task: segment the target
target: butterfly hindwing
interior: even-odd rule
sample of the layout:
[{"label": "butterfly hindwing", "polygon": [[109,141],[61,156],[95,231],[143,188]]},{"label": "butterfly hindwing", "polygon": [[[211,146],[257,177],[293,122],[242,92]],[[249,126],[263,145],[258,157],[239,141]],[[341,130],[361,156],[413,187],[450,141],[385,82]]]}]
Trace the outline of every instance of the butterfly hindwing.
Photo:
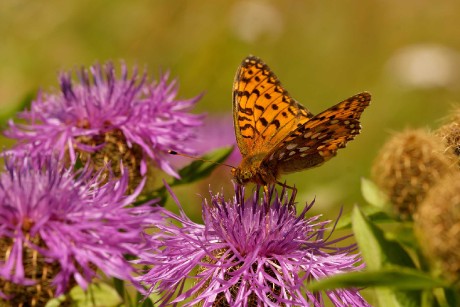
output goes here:
[{"label": "butterfly hindwing", "polygon": [[265,186],[276,183],[280,174],[298,171],[319,165],[336,155],[338,149],[342,148],[360,132],[360,117],[363,111],[370,103],[370,94],[362,93],[354,96],[338,104],[315,116],[304,107],[294,100],[282,86],[279,80],[266,64],[256,57],[251,56],[243,60],[236,74],[233,89],[233,107],[234,125],[237,143],[243,158],[241,165],[231,170],[237,183],[244,184],[251,182]]},{"label": "butterfly hindwing", "polygon": [[314,116],[309,111],[294,100],[282,86],[275,74],[270,69],[270,68],[257,57],[249,56],[241,64],[235,76],[233,92],[233,105],[234,125],[238,146],[243,156],[252,155],[269,152],[275,146],[288,136],[299,124],[302,124]]},{"label": "butterfly hindwing", "polygon": [[370,95],[367,93],[361,93],[350,98],[338,104],[315,116],[296,129],[272,150],[263,160],[262,164],[266,167],[275,167],[278,173],[287,173],[318,166],[325,162],[336,155],[338,149],[345,147],[347,142],[353,139],[356,135],[360,133],[360,125],[359,118],[363,111],[370,104]]}]

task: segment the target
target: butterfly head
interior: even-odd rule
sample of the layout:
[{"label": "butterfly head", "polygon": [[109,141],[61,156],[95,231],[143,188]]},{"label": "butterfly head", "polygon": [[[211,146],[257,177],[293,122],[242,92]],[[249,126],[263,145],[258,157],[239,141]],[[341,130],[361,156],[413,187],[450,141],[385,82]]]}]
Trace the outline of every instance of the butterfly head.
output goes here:
[{"label": "butterfly head", "polygon": [[249,169],[243,169],[239,167],[237,168],[233,168],[232,167],[231,172],[236,182],[241,185],[244,185],[251,181],[253,181],[254,173]]},{"label": "butterfly head", "polygon": [[236,182],[241,185],[244,185],[250,182],[262,185],[272,184],[276,182],[277,176],[276,168],[270,167],[259,162],[255,162],[250,159],[252,158],[245,158],[239,166],[231,170],[233,176]]}]

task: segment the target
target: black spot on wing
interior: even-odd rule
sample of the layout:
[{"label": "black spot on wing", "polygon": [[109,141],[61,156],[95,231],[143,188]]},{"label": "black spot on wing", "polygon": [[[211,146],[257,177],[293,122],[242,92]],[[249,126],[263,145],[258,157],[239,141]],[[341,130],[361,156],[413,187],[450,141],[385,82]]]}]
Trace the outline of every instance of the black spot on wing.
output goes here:
[{"label": "black spot on wing", "polygon": [[247,91],[236,91],[236,93],[238,97],[242,97],[244,96],[248,98],[250,95],[251,94]]},{"label": "black spot on wing", "polygon": [[254,107],[259,110],[263,112],[264,110],[265,112],[265,108],[264,107],[257,104],[255,104]]},{"label": "black spot on wing", "polygon": [[254,131],[254,127],[250,124],[246,124],[240,127],[241,132],[242,131],[244,131],[248,129],[253,129]]},{"label": "black spot on wing", "polygon": [[242,115],[238,116],[238,120],[241,121],[251,121],[253,120],[245,116],[240,116]]},{"label": "black spot on wing", "polygon": [[264,117],[260,117],[260,119],[259,119],[263,126],[267,127],[268,126],[268,122]]},{"label": "black spot on wing", "polygon": [[239,102],[238,107],[239,112],[240,112],[247,115],[252,116],[254,114],[252,108],[243,108]]}]

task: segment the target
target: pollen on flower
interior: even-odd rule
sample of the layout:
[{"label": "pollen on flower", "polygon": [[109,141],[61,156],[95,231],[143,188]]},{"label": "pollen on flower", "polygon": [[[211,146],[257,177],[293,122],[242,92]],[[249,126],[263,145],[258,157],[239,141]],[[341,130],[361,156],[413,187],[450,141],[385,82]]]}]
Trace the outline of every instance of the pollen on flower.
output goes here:
[{"label": "pollen on flower", "polygon": [[142,146],[133,143],[130,147],[127,142],[126,138],[121,130],[116,129],[114,130],[105,132],[99,135],[89,136],[79,136],[75,138],[77,143],[92,148],[101,148],[98,150],[92,151],[88,151],[76,149],[79,157],[83,164],[89,164],[97,171],[104,171],[104,177],[108,178],[109,176],[107,165],[110,164],[110,170],[117,179],[122,175],[123,169],[127,169],[129,178],[129,188],[128,192],[133,192],[142,180],[143,176],[141,168],[143,157]]},{"label": "pollen on flower", "polygon": [[[46,260],[44,256],[35,249],[30,247],[30,243],[41,249],[46,249],[46,243],[38,236],[31,237],[30,233],[25,232],[25,239],[21,247],[23,259],[24,273],[24,280],[34,281],[29,283],[18,283],[13,280],[6,278],[0,278],[0,292],[7,296],[12,297],[6,301],[12,306],[23,306],[25,302],[30,302],[30,306],[44,306],[51,299],[55,296],[56,287],[52,285],[53,279],[62,268],[57,261],[50,262]],[[0,263],[4,263],[11,257],[15,243],[10,237],[0,237]],[[73,280],[68,284],[69,288],[76,284]]]},{"label": "pollen on flower", "polygon": [[449,121],[435,131],[435,134],[442,138],[447,150],[453,153],[457,159],[455,161],[460,165],[460,161],[458,157],[460,156],[460,108],[456,108],[451,114]]}]

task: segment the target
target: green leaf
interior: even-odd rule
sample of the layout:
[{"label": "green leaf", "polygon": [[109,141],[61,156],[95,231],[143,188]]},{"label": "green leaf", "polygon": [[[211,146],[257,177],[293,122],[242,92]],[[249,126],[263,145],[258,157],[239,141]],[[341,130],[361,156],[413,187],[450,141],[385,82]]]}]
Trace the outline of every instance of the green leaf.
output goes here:
[{"label": "green leaf", "polygon": [[441,302],[440,303],[441,306],[460,306],[460,291],[459,293],[458,289],[450,288],[446,288],[444,292],[445,296],[443,301]]},{"label": "green leaf", "polygon": [[[398,242],[388,240],[383,231],[365,217],[358,207],[354,207],[352,219],[353,225],[353,231],[362,255],[369,270],[374,271],[391,268],[397,266],[404,267],[407,269],[416,269],[415,265],[411,258]],[[395,290],[388,288],[376,289],[376,295],[381,306],[420,306],[421,302],[422,291],[407,291]]]},{"label": "green leaf", "polygon": [[69,303],[66,299],[66,295],[69,296],[72,301],[71,306],[87,307],[102,306],[113,307],[118,306],[123,302],[121,297],[120,297],[115,289],[104,283],[100,282],[98,283],[94,283],[89,285],[86,291],[78,286],[73,287],[68,294],[65,294],[58,297],[47,302],[46,307],[57,307],[64,303],[66,307]]},{"label": "green leaf", "polygon": [[230,155],[233,151],[235,147],[231,147],[224,147],[211,152],[206,154],[199,158],[200,159],[207,160],[205,161],[197,160],[186,166],[179,171],[180,179],[175,178],[171,184],[170,182],[170,187],[179,185],[186,184],[197,181],[210,175],[216,167],[220,167],[223,166],[215,163],[223,163]]},{"label": "green leaf", "polygon": [[376,296],[380,306],[405,307],[420,307],[422,302],[421,298],[423,291],[395,291],[389,288],[377,288],[375,291]]},{"label": "green leaf", "polygon": [[138,292],[137,294],[136,301],[138,302],[137,305],[137,306],[146,307],[154,307],[154,305],[152,301],[149,297],[145,298],[144,295],[143,295]]},{"label": "green leaf", "polygon": [[114,287],[120,297],[124,297],[125,293],[125,289],[124,282],[123,280],[117,278],[113,278]]},{"label": "green leaf", "polygon": [[89,285],[87,291],[85,291],[79,287],[75,287],[70,291],[70,295],[76,306],[82,307],[105,306],[117,306],[122,303],[122,298],[120,297],[115,289],[104,283],[100,282],[101,283],[94,283]]},{"label": "green leaf", "polygon": [[385,237],[389,240],[398,242],[402,246],[409,248],[415,251],[416,250],[420,249],[418,242],[418,240],[415,235],[413,226],[413,222],[398,222],[396,227],[390,231],[386,231]]},{"label": "green leaf", "polygon": [[156,199],[158,201],[153,205],[158,206],[163,206],[165,205],[169,195],[165,186],[163,186],[151,192],[147,195],[144,194],[138,197],[138,199],[134,204],[134,206],[138,206],[143,204],[148,201]]},{"label": "green leaf", "polygon": [[388,208],[389,207],[386,195],[377,187],[375,183],[370,180],[363,177],[362,179],[361,177],[361,191],[364,198],[369,204],[377,208],[384,209]]},{"label": "green leaf", "polygon": [[420,294],[422,290],[425,290],[449,286],[446,282],[438,279],[433,278],[429,275],[416,270],[398,267],[394,267],[375,271],[355,272],[337,275],[328,278],[313,282],[306,287],[311,291],[323,291],[341,288],[356,288],[371,287],[378,288],[377,292],[379,296],[380,306],[420,306]]},{"label": "green leaf", "polygon": [[405,250],[396,242],[387,240],[383,231],[365,217],[358,207],[353,208],[352,220],[353,224],[353,231],[363,257],[369,270],[378,270],[389,265],[396,265],[404,267],[415,268],[414,262],[412,260]]},{"label": "green leaf", "polygon": [[376,271],[353,272],[345,274],[341,274],[309,284],[307,288],[312,291],[316,291],[340,288],[363,287],[384,287],[396,290],[422,290],[448,286],[446,282],[441,280],[435,279],[429,275],[416,270],[398,267],[391,268]]},{"label": "green leaf", "polygon": [[45,307],[60,307],[63,302],[65,302],[65,295],[61,295],[61,296],[54,298],[50,300],[46,303]]},{"label": "green leaf", "polygon": [[[360,209],[367,218],[372,221],[376,223],[393,223],[394,219],[391,216],[377,208],[376,207],[367,205],[368,206],[360,207]],[[337,224],[336,229],[346,229],[351,227],[352,223],[352,212],[349,212],[341,216]]]},{"label": "green leaf", "polygon": [[[211,152],[204,155],[199,158],[207,161],[196,160],[179,170],[178,172],[181,178],[174,178],[173,181],[167,184],[171,187],[191,183],[209,176],[216,167],[223,166],[212,162],[222,163],[226,160],[233,151],[234,147],[224,147]],[[137,206],[142,204],[149,200],[158,199],[158,201],[155,205],[165,206],[169,194],[165,186],[162,186],[146,195],[140,196],[133,206]]]}]

